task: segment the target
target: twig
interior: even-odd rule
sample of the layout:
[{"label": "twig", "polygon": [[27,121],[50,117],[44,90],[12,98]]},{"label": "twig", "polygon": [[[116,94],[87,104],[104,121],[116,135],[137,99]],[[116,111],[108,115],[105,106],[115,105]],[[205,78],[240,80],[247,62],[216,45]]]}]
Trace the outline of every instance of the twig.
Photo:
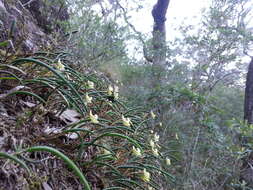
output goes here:
[{"label": "twig", "polygon": [[153,58],[149,56],[148,57],[147,49],[144,39],[142,37],[142,33],[136,30],[134,26],[129,22],[127,17],[125,8],[123,7],[122,6],[118,1],[119,0],[116,0],[117,5],[120,7],[123,12],[124,19],[125,21],[130,27],[138,36],[138,37],[140,40],[143,46],[143,50],[144,58],[149,62],[153,62]]},{"label": "twig", "polygon": [[30,4],[35,1],[37,0],[31,0],[29,1],[24,4],[21,5],[24,7]]},{"label": "twig", "polygon": [[192,156],[189,170],[191,173],[193,166],[194,168],[195,156],[195,150],[196,150],[199,139],[200,133],[200,128],[199,126],[197,133],[196,140],[195,138],[194,146],[192,152]]},{"label": "twig", "polygon": [[5,98],[12,93],[13,93],[20,90],[21,89],[26,88],[28,87],[22,86],[18,86],[10,90],[6,93],[4,94],[0,94],[0,100]]},{"label": "twig", "polygon": [[212,91],[217,84],[224,79],[229,76],[234,74],[238,74],[241,72],[236,71],[234,72],[225,74],[225,75],[215,81],[214,84],[213,84],[209,87],[209,91]]}]

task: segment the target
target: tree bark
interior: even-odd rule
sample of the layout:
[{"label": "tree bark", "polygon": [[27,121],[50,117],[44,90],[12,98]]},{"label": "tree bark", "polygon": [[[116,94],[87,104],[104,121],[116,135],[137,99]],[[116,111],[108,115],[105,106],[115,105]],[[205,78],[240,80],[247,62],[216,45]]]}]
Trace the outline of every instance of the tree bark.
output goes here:
[{"label": "tree bark", "polygon": [[[165,25],[166,19],[166,15],[168,7],[170,0],[157,0],[157,2],[154,6],[152,10],[152,14],[154,22],[152,35],[153,33],[152,46],[152,77],[151,81],[152,89],[152,96],[155,97],[152,103],[153,103],[154,107],[153,111],[155,112],[157,116],[157,120],[162,121],[160,122],[166,121],[165,118],[165,114],[167,109],[165,106],[164,101],[165,101],[162,95],[162,89],[165,83],[166,65],[166,29]],[[167,185],[169,185],[165,182],[164,178],[160,178],[158,182],[161,186],[162,188],[160,189],[167,189]],[[157,131],[158,135],[161,131]]]},{"label": "tree bark", "polygon": [[[251,57],[251,61],[249,65],[248,70],[246,81],[245,93],[244,106],[244,120],[246,124],[253,124],[253,57]],[[248,164],[253,162],[253,153],[251,152],[250,154],[242,158],[241,157],[242,163],[242,165],[240,171],[240,179],[241,181],[245,181],[247,183],[247,187],[252,188],[253,188],[253,172],[252,167]],[[241,144],[242,147],[246,147],[244,146],[247,145],[249,139],[253,137],[242,136],[244,135],[240,134],[239,135],[239,140]]]},{"label": "tree bark", "polygon": [[154,6],[152,10],[152,15],[154,20],[153,33],[153,64],[156,65],[165,65],[166,55],[166,31],[165,26],[167,9],[169,4],[170,0],[157,0],[157,2]]},{"label": "tree bark", "polygon": [[247,77],[246,82],[245,92],[244,109],[244,120],[249,124],[253,124],[253,58],[252,56],[248,69]]},{"label": "tree bark", "polygon": [[165,75],[166,65],[165,66],[166,60],[166,28],[165,30],[166,15],[168,7],[170,0],[157,0],[157,2],[154,6],[152,10],[152,14],[154,22],[152,35],[153,33],[152,46],[152,76],[151,80],[152,92],[154,99],[154,104],[160,106],[156,106],[157,110],[160,114],[160,119],[162,120],[163,111],[162,104],[162,99],[160,95],[160,92],[162,88],[163,80]]}]

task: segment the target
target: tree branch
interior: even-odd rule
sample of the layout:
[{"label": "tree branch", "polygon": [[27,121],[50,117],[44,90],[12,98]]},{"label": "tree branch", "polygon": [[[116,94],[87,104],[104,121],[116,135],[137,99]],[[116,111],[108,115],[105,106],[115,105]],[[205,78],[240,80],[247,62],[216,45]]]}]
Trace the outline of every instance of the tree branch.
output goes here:
[{"label": "tree branch", "polygon": [[123,12],[123,16],[125,21],[130,27],[134,32],[135,33],[136,33],[143,46],[143,50],[144,58],[149,62],[153,62],[153,58],[148,55],[148,49],[144,40],[142,37],[142,33],[136,30],[136,28],[129,22],[127,17],[127,13],[124,7],[122,7],[122,5],[118,2],[120,1],[116,0],[117,5],[118,5]]}]

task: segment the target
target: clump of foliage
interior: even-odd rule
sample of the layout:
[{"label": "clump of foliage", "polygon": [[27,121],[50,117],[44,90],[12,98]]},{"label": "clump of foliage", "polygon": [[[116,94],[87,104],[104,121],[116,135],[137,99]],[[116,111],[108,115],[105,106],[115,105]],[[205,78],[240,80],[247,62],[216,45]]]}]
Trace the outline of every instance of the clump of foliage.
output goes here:
[{"label": "clump of foliage", "polygon": [[[145,50],[152,54],[152,45],[147,44],[143,34],[137,31],[130,21],[130,11],[137,10],[128,1],[103,1],[69,0],[70,21],[63,24],[71,31],[63,37],[63,44],[57,43],[57,49],[63,48],[75,56],[62,52],[53,53],[41,52],[31,55],[13,56],[9,54],[0,61],[0,163],[3,167],[0,171],[0,185],[6,189],[10,188],[11,181],[15,181],[16,189],[26,186],[31,189],[44,188],[48,185],[54,189],[179,189],[209,190],[224,189],[248,189],[253,188],[251,175],[252,151],[252,127],[241,121],[243,113],[243,80],[246,68],[243,53],[248,51],[253,38],[246,20],[250,11],[249,0],[237,1],[219,1],[213,0],[211,6],[204,15],[200,28],[180,25],[181,37],[172,42],[166,42],[167,55],[162,71],[158,72],[160,77],[156,77],[157,69],[145,55]],[[0,43],[2,49],[8,45],[8,40]],[[143,47],[135,47],[134,41],[141,43]],[[139,55],[143,48],[144,52],[143,60]],[[131,52],[136,55],[136,59],[130,57]],[[120,80],[112,83],[112,79]],[[106,72],[98,73],[93,70]],[[62,37],[57,33],[55,37]]]},{"label": "clump of foliage", "polygon": [[[74,189],[82,184],[83,189],[160,189],[159,179],[174,181],[174,177],[168,172],[171,164],[169,154],[164,154],[160,151],[169,149],[160,145],[158,135],[151,131],[147,124],[154,119],[154,115],[146,111],[141,107],[128,106],[121,97],[118,86],[112,83],[108,84],[105,79],[99,78],[92,72],[80,73],[74,68],[69,54],[62,52],[56,53],[40,52],[33,55],[20,58],[13,56],[1,60],[0,65],[1,70],[0,78],[1,88],[0,101],[2,118],[1,123],[0,163],[2,167],[1,172],[7,171],[16,176],[16,185],[20,186],[19,179],[23,179],[23,185],[39,189],[47,185],[57,189]],[[10,175],[5,174],[1,186],[7,188]],[[15,121],[7,121],[11,116]],[[26,169],[27,173],[22,168]]]}]

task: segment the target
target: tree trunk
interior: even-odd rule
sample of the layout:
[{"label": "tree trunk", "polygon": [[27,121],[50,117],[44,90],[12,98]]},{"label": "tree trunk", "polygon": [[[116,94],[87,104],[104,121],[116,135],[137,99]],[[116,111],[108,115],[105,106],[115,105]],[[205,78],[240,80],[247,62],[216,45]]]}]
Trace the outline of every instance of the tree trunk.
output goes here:
[{"label": "tree trunk", "polygon": [[164,64],[166,56],[166,30],[165,28],[166,14],[169,3],[169,0],[158,0],[154,7],[153,6],[152,15],[154,20],[153,33],[153,48],[154,52],[153,63],[156,64]]},{"label": "tree trunk", "polygon": [[[157,2],[154,6],[152,10],[152,14],[154,21],[153,31],[152,48],[152,76],[151,80],[152,90],[152,103],[154,106],[154,110],[152,111],[155,111],[157,116],[157,120],[161,121],[162,123],[164,120],[164,114],[166,109],[163,103],[164,99],[162,96],[161,92],[165,77],[166,67],[166,32],[165,25],[167,9],[169,4],[170,0],[157,0]],[[161,178],[160,177],[159,182],[162,187],[162,189],[167,189],[167,184],[164,179],[165,178]]]},{"label": "tree trunk", "polygon": [[166,14],[169,3],[170,0],[158,0],[156,4],[154,6],[152,10],[152,15],[154,20],[153,33],[153,68],[154,74],[153,72],[156,82],[156,83],[161,82],[161,77],[162,71],[164,71],[166,59],[166,30],[165,28]]},{"label": "tree trunk", "polygon": [[162,76],[164,72],[166,59],[166,30],[165,28],[166,14],[169,3],[170,0],[157,0],[157,2],[154,6],[152,10],[152,15],[154,20],[152,44],[153,44],[152,50],[153,54],[152,59],[152,69],[153,71],[152,86],[155,91],[160,90],[160,88],[162,81]]},{"label": "tree trunk", "polygon": [[157,0],[157,2],[154,6],[152,10],[152,15],[154,20],[153,33],[152,31],[153,36],[152,43],[152,76],[151,81],[152,91],[152,95],[153,99],[152,104],[156,105],[156,110],[159,114],[159,118],[162,122],[163,115],[163,111],[161,94],[160,93],[162,88],[163,80],[165,75],[166,65],[165,67],[166,59],[166,28],[165,30],[166,15],[168,7],[170,0]]},{"label": "tree trunk", "polygon": [[248,68],[248,70],[246,82],[245,92],[244,109],[244,120],[249,124],[253,124],[253,58],[252,58]]},{"label": "tree trunk", "polygon": [[[253,124],[253,56],[249,65],[248,70],[246,81],[245,93],[244,106],[244,119],[245,123],[249,124]],[[240,169],[240,180],[243,181],[243,180],[247,183],[247,187],[253,188],[253,170],[249,163],[252,163],[253,159],[253,153],[251,152],[250,154],[242,158],[242,165]],[[240,142],[243,147],[248,143],[249,137],[246,137],[241,134],[239,134],[239,138]]]}]

